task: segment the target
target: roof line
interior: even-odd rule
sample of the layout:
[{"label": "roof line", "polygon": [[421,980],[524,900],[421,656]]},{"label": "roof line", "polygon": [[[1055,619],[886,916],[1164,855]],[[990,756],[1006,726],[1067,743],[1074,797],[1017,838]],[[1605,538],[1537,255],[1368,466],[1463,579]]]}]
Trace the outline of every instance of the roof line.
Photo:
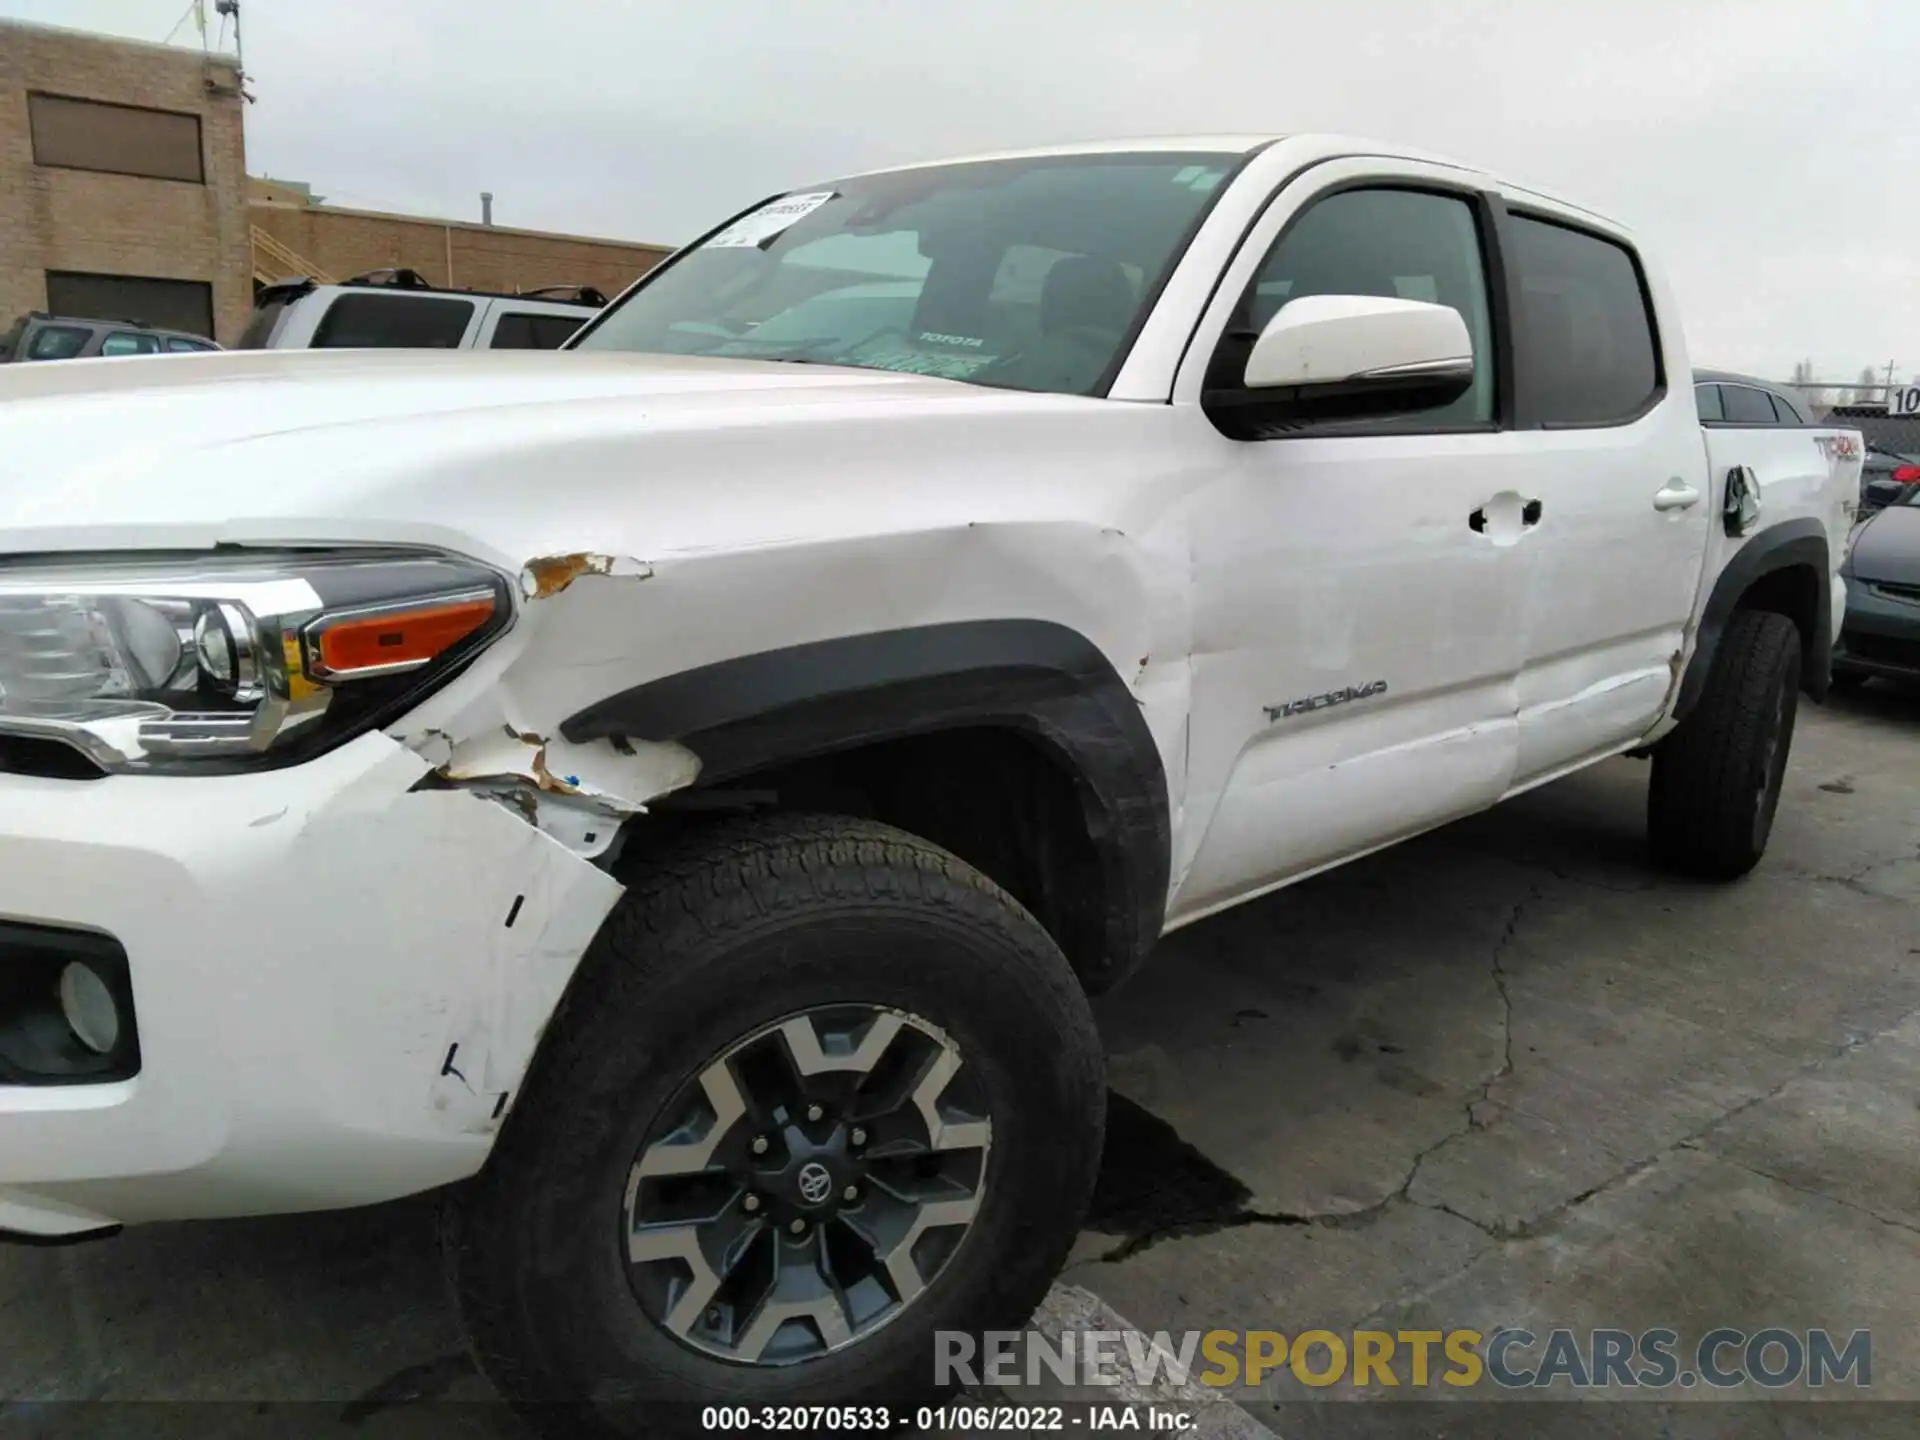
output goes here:
[{"label": "roof line", "polygon": [[56,37],[86,40],[104,45],[161,54],[195,63],[218,63],[237,70],[240,64],[236,57],[222,52],[197,50],[191,47],[151,41],[86,29],[0,16],[0,29],[14,29]]},{"label": "roof line", "polygon": [[568,232],[556,232],[498,225],[489,225],[478,222],[320,204],[298,204],[285,201],[250,199],[247,208],[299,214],[314,213],[341,215],[417,224],[434,228],[449,228],[472,232],[561,240],[652,252],[662,255],[670,254],[678,247],[652,242],[642,242]]}]

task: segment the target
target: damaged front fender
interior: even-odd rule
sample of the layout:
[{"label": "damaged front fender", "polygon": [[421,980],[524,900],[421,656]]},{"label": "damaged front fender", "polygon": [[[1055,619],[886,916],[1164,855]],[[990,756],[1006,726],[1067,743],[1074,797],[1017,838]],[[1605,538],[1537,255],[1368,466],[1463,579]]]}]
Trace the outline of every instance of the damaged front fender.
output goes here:
[{"label": "damaged front fender", "polygon": [[450,748],[436,772],[441,780],[505,802],[535,826],[587,859],[604,854],[627,819],[644,812],[648,801],[691,784],[700,771],[700,759],[680,744],[612,740],[575,744],[557,736],[549,738],[507,727]]},{"label": "damaged front fender", "polygon": [[527,560],[521,572],[521,593],[530,601],[547,599],[565,590],[576,580],[584,576],[600,576],[637,579],[649,579],[654,571],[647,563],[634,558],[587,552],[539,556]]},{"label": "damaged front fender", "polygon": [[435,782],[500,803],[579,856],[593,860],[608,852],[627,820],[646,811],[648,801],[691,784],[700,773],[701,760],[681,745],[611,739],[576,745],[554,732],[558,719],[551,697],[556,675],[586,668],[569,643],[583,631],[603,628],[606,596],[597,587],[617,581],[616,590],[654,575],[650,564],[631,557],[579,551],[537,555],[525,561],[519,576],[523,608],[512,631],[444,693],[428,700],[391,733],[433,767]]}]

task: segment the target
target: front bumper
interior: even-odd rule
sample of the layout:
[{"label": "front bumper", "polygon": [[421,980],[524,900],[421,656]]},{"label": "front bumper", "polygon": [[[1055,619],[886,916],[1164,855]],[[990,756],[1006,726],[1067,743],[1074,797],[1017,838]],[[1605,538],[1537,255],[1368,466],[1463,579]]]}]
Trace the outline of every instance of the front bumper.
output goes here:
[{"label": "front bumper", "polygon": [[1845,621],[1833,655],[1835,668],[1884,677],[1920,680],[1920,594],[1904,594],[1889,587],[1849,577]]},{"label": "front bumper", "polygon": [[386,1200],[463,1178],[481,1166],[551,1010],[621,886],[507,807],[461,789],[413,788],[429,765],[386,735],[372,734],[303,766],[244,776],[64,780],[0,773],[0,919],[105,932],[125,946],[139,1036],[140,1072],[106,1084],[0,1085],[0,1232],[47,1238],[79,1236],[125,1222],[328,1208]]}]

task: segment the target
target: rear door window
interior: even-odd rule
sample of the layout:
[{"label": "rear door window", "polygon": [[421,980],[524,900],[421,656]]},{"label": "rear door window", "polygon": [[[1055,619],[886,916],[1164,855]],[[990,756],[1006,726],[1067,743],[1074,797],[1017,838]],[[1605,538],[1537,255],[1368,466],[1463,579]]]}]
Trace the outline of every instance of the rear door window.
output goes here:
[{"label": "rear door window", "polygon": [[1779,424],[1787,426],[1802,426],[1809,423],[1806,417],[1800,413],[1789,398],[1778,392],[1772,392],[1770,397]]},{"label": "rear door window", "polygon": [[99,354],[104,357],[110,357],[160,353],[161,347],[159,336],[123,331],[116,331],[108,334],[102,341]]},{"label": "rear door window", "polygon": [[36,331],[29,342],[26,354],[28,360],[51,360],[76,357],[86,345],[91,333],[85,328],[70,326],[46,326]]},{"label": "rear door window", "polygon": [[1661,379],[1656,332],[1637,260],[1627,247],[1611,239],[1560,223],[1513,213],[1508,232],[1518,290],[1515,327],[1519,341],[1518,370],[1524,408],[1548,427],[1603,426],[1628,422],[1648,408],[1659,392]]},{"label": "rear door window", "polygon": [[556,349],[585,323],[585,314],[578,318],[561,314],[507,311],[500,314],[490,344],[491,349]]},{"label": "rear door window", "polygon": [[458,348],[474,313],[473,301],[443,297],[374,294],[340,294],[320,322],[312,342],[314,348]]},{"label": "rear door window", "polygon": [[1725,419],[1732,424],[1750,426],[1773,426],[1779,423],[1771,398],[1766,392],[1745,385],[1727,385],[1722,387],[1724,397]]},{"label": "rear door window", "polygon": [[210,343],[178,337],[169,337],[166,342],[166,350],[172,353],[189,353],[211,351],[214,347]]}]

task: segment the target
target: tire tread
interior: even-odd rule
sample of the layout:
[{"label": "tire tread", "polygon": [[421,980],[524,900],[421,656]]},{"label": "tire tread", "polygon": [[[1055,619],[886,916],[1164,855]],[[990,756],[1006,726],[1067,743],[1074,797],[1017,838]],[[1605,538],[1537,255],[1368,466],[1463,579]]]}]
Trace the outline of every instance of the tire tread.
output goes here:
[{"label": "tire tread", "polygon": [[1800,631],[1788,617],[1773,612],[1747,610],[1735,612],[1719,642],[1705,688],[1692,713],[1656,746],[1649,789],[1648,817],[1650,838],[1660,860],[1683,872],[1710,879],[1732,879],[1749,872],[1762,856],[1752,840],[1752,801],[1780,686],[1799,684]]},{"label": "tire tread", "polygon": [[[723,939],[739,939],[807,913],[876,903],[934,913],[977,938],[982,956],[1017,970],[1034,1001],[1014,1043],[1046,1047],[1067,1093],[1104,1095],[1102,1050],[1086,999],[1064,957],[1036,921],[996,884],[955,856],[918,837],[866,820],[821,815],[781,815],[720,823],[693,833],[651,858],[608,917],[561,1001],[482,1174],[449,1195],[442,1209],[443,1252],[448,1278],[480,1368],[530,1420],[575,1434],[602,1429],[594,1417],[564,1404],[565,1421],[555,1417],[556,1368],[528,1355],[524,1339],[539,1328],[495,1258],[513,1251],[520,1211],[514,1202],[515,1180],[542,1160],[542,1112],[571,1098],[597,1094],[593,1078],[602,1053],[591,1033],[611,1015],[632,1012],[669,988],[699,983],[699,969],[687,952]],[[1094,1112],[1084,1134],[1058,1137],[1068,1173],[1084,1172],[1089,1193],[1102,1142],[1103,1114]],[[1019,1224],[1052,1278],[1074,1236],[1052,1237],[1054,1216],[1022,1216]],[[1011,1327],[1024,1321],[1036,1295],[1001,1295],[998,1319]],[[1076,1221],[1091,1194],[1059,1197]],[[1009,1287],[1030,1286],[1031,1265],[1009,1273]]]}]

